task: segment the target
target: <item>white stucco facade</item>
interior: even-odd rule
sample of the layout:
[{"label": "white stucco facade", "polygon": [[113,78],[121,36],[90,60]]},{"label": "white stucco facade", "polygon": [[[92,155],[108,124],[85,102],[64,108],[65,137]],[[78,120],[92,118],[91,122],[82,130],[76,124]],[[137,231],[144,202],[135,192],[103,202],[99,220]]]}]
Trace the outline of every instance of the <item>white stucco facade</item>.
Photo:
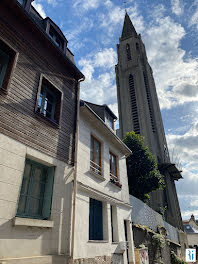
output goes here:
[{"label": "white stucco facade", "polygon": [[[72,198],[73,184],[72,180],[74,168],[65,163],[24,145],[14,140],[7,136],[0,134],[0,263],[7,264],[29,264],[44,263],[48,264],[53,263],[65,263],[66,256],[69,255],[70,247],[71,206],[72,202]],[[51,214],[49,220],[44,220],[16,217],[21,186],[23,177],[26,157],[39,163],[50,167],[54,166],[55,170],[52,201]]]},{"label": "white stucco facade", "polygon": [[[77,192],[76,197],[74,241],[74,259],[92,259],[101,257],[105,257],[112,260],[117,258],[118,262],[115,263],[122,263],[127,264],[127,250],[125,249],[126,239],[125,231],[127,228],[128,252],[128,257],[129,263],[134,263],[134,251],[132,230],[131,217],[132,208],[129,202],[129,198],[128,183],[126,167],[126,159],[125,155],[129,155],[130,152],[127,148],[115,135],[113,131],[105,125],[105,123],[92,112],[88,107],[84,106],[80,108],[79,129],[79,134],[77,164]],[[103,240],[89,240],[89,230],[90,198],[97,200],[102,202],[103,232]],[[91,136],[94,136],[101,144],[101,167],[102,175],[98,175],[90,170],[90,154]],[[110,182],[109,152],[116,154],[117,166],[117,172],[119,181],[122,185],[121,188]],[[112,242],[111,213],[111,205],[112,207],[112,216],[114,224],[114,242]],[[112,262],[103,262],[107,264]]]}]

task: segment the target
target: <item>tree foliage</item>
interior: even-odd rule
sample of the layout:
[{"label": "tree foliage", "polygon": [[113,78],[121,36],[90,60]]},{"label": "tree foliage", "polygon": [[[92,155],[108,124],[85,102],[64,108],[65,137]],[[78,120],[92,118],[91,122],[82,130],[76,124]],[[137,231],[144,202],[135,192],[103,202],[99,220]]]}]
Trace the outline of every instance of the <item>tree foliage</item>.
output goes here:
[{"label": "tree foliage", "polygon": [[133,131],[126,133],[126,134],[123,140],[126,145],[128,146],[132,153],[127,159],[127,169],[129,185],[129,190],[130,194],[131,194],[145,202],[150,198],[149,193],[155,190],[163,189],[165,187],[164,178],[160,173],[157,167],[157,163],[154,155],[151,154],[148,148],[144,143],[144,137],[137,134]]}]

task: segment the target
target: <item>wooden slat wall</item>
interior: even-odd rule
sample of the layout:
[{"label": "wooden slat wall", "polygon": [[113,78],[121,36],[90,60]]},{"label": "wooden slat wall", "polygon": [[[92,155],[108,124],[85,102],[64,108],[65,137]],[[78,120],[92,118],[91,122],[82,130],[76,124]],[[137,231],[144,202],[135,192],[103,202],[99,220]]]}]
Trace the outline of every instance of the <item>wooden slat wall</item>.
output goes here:
[{"label": "wooden slat wall", "polygon": [[[0,92],[0,132],[5,134],[21,142],[53,157],[71,164],[73,163],[74,141],[76,110],[76,83],[63,77],[65,76],[72,77],[72,75],[63,63],[61,59],[50,45],[40,37],[40,34],[26,23],[12,10],[0,4],[0,37],[3,39],[19,53],[17,63],[11,81],[7,95]],[[42,73],[63,92],[62,113],[60,124],[60,128],[56,128],[43,118],[38,116],[35,112],[36,99],[40,76]]]}]

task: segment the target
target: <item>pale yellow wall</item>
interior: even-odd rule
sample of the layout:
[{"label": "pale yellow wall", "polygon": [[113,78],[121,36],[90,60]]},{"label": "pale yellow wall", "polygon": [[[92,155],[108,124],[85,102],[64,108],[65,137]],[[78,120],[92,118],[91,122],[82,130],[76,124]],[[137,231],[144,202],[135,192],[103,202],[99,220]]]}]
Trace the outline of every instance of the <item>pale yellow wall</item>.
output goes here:
[{"label": "pale yellow wall", "polygon": [[[70,234],[71,199],[72,187],[71,178],[73,174],[73,167],[69,166],[65,163],[57,160],[39,152],[20,143],[0,133],[0,259],[16,258],[47,255],[50,254],[69,254]],[[28,218],[26,221],[20,220],[21,226],[14,226],[14,219],[17,211],[18,201],[23,175],[26,157],[47,165],[48,166],[56,166],[55,172],[53,196],[51,216],[48,222],[41,220],[36,220],[31,221],[32,227],[28,226]],[[35,227],[34,224],[34,223],[43,227]],[[50,225],[54,226],[49,228],[45,227]],[[27,263],[37,263],[31,261]],[[38,221],[43,222],[40,225]]]}]

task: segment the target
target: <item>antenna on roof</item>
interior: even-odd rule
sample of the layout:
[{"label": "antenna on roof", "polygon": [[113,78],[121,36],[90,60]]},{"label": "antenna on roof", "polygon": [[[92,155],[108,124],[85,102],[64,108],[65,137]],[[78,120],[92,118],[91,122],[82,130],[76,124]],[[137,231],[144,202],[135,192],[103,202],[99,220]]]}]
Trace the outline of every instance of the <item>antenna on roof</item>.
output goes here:
[{"label": "antenna on roof", "polygon": [[124,7],[125,9],[125,14],[127,12],[127,8],[126,7],[127,1],[125,0],[123,0]]}]

